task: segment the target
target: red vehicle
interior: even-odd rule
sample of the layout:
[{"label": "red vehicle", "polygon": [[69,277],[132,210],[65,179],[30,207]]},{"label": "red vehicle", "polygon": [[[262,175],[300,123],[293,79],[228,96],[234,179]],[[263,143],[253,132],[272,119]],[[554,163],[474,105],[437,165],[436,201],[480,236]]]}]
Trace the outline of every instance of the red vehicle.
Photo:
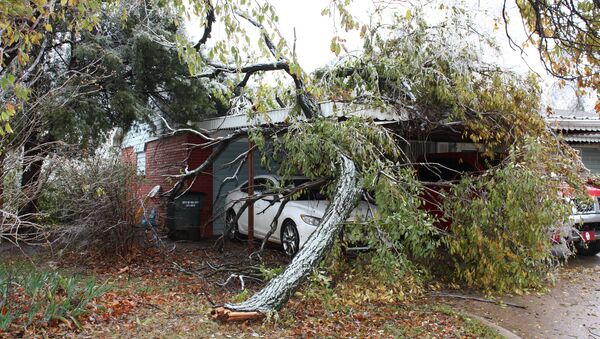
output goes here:
[{"label": "red vehicle", "polygon": [[[451,228],[451,220],[444,219],[444,214],[441,208],[443,201],[443,192],[449,190],[448,182],[458,181],[465,175],[479,175],[488,169],[499,164],[499,159],[488,159],[478,152],[467,152],[435,153],[420,156],[417,160],[416,170],[419,180],[424,183],[426,188],[422,196],[424,203],[423,208],[440,220],[437,226],[446,231]],[[565,237],[566,243],[575,246],[578,255],[593,256],[600,253],[600,187],[586,186],[590,200],[586,202],[579,202],[575,200],[570,200],[573,204],[573,212],[563,231],[557,231],[552,240],[556,243],[561,243],[561,232]]]},{"label": "red vehicle", "polygon": [[500,160],[486,158],[480,152],[472,151],[467,152],[459,152],[437,153],[424,154],[418,158],[416,166],[417,174],[419,180],[424,183],[426,188],[422,196],[424,203],[424,209],[441,221],[437,226],[446,231],[451,227],[451,221],[443,218],[444,214],[441,208],[442,202],[442,195],[449,187],[448,183],[460,180],[465,174],[478,175],[482,173],[487,169],[498,164]]}]

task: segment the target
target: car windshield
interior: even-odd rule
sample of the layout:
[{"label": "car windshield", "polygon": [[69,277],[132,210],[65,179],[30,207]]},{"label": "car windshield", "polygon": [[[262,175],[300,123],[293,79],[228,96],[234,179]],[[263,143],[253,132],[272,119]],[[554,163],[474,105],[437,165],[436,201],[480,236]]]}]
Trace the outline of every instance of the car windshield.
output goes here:
[{"label": "car windshield", "polygon": [[[319,191],[322,189],[322,185],[317,187],[311,187],[313,188],[303,190],[303,191],[299,197],[294,200],[324,200],[328,199]],[[311,180],[305,179],[294,179],[293,182],[293,187],[297,187],[310,181]]]}]

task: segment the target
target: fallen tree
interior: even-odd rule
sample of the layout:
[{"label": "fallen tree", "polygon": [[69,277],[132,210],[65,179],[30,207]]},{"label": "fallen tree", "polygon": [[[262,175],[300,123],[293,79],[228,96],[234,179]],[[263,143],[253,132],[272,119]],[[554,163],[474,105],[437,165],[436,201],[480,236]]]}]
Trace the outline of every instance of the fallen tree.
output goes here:
[{"label": "fallen tree", "polygon": [[[476,49],[464,39],[448,39],[448,32],[458,32],[454,38],[463,37],[470,24],[429,27],[417,11],[385,28],[377,25],[365,28],[365,49],[361,55],[341,59],[333,66],[310,76],[304,73],[297,62],[294,47],[289,47],[277,30],[274,8],[267,3],[234,1],[226,2],[194,1],[193,14],[203,17],[204,34],[196,44],[180,39],[175,43],[154,35],[148,38],[168,49],[177,49],[191,71],[190,79],[203,81],[209,89],[218,89],[231,103],[230,113],[244,113],[251,119],[259,117],[270,109],[288,106],[291,113],[281,134],[266,124],[235,132],[225,137],[211,137],[208,132],[173,128],[171,133],[194,132],[207,141],[191,147],[212,147],[213,153],[206,161],[195,168],[186,168],[172,178],[177,182],[165,195],[172,198],[189,188],[196,175],[209,167],[230,142],[244,136],[251,138],[267,158],[281,157],[283,165],[279,171],[285,178],[300,172],[312,179],[334,178],[333,199],[319,227],[284,272],[243,303],[226,305],[215,310],[215,317],[224,320],[240,320],[259,317],[282,308],[293,292],[323,259],[332,246],[348,214],[362,191],[373,192],[382,217],[361,230],[359,226],[349,228],[358,234],[364,230],[363,240],[378,251],[369,260],[371,270],[378,270],[401,280],[415,268],[417,259],[431,258],[439,244],[439,234],[433,226],[433,219],[420,210],[422,185],[415,180],[411,160],[399,145],[417,132],[426,135],[435,128],[445,128],[479,143],[485,151],[506,150],[508,145],[522,143],[525,135],[534,135],[549,152],[562,151],[561,146],[545,128],[542,120],[537,116],[539,89],[535,80],[525,79],[482,62]],[[334,100],[374,107],[397,115],[402,122],[392,130],[366,119],[323,119],[316,100]],[[251,40],[246,33],[247,27],[260,34],[262,44],[259,58],[248,58]],[[556,163],[549,157],[543,161],[550,166],[543,173],[563,173],[569,170],[569,155]],[[280,72],[289,82],[276,87],[256,79],[266,72]],[[226,39],[208,47],[207,41],[215,24],[225,24]],[[277,151],[269,154],[263,144],[275,135],[282,138],[272,143]],[[344,12],[345,27],[357,28],[357,23]],[[248,154],[237,156],[238,171]],[[339,40],[331,46],[339,54]],[[153,100],[160,110],[161,99]],[[402,121],[408,115],[409,122]],[[463,128],[457,132],[455,126]]]},{"label": "fallen tree", "polygon": [[[236,304],[228,304],[214,311],[214,318],[221,320],[242,320],[256,317],[276,311],[283,307],[293,292],[299,285],[313,270],[319,264],[333,244],[336,237],[340,232],[342,225],[354,207],[361,194],[361,190],[359,184],[360,176],[353,161],[345,155],[341,155],[338,165],[339,173],[334,192],[333,199],[327,209],[320,224],[282,274],[274,278],[260,291],[242,303]],[[244,312],[245,317],[238,313],[232,318],[231,312]]]},{"label": "fallen tree", "polygon": [[[472,141],[485,152],[507,151],[513,145],[528,147],[531,140],[549,156],[539,160],[542,175],[566,176],[577,167],[572,156],[546,127],[538,114],[540,89],[535,78],[520,76],[485,63],[478,45],[482,38],[471,39],[472,25],[468,18],[452,18],[443,24],[429,25],[418,8],[388,25],[363,26],[364,49],[359,55],[349,54],[339,59],[335,64],[312,75],[305,74],[296,60],[295,46],[289,46],[276,27],[277,17],[274,7],[267,2],[197,0],[186,6],[175,0],[175,10],[201,18],[204,33],[196,44],[183,39],[168,40],[148,31],[148,41],[156,42],[170,51],[177,50],[191,73],[189,77],[178,75],[176,79],[201,81],[213,94],[230,101],[230,114],[244,113],[251,120],[265,115],[270,108],[290,107],[281,136],[266,122],[222,137],[209,136],[205,131],[172,128],[172,133],[195,131],[206,143],[190,147],[212,147],[213,153],[204,163],[173,176],[175,183],[165,196],[173,198],[190,187],[197,174],[208,168],[231,141],[247,135],[267,159],[280,160],[279,174],[288,178],[300,172],[313,181],[319,178],[334,178],[326,188],[333,198],[320,226],[282,275],[269,282],[264,289],[240,304],[228,304],[215,310],[215,318],[237,320],[260,317],[281,308],[299,285],[325,257],[361,192],[372,192],[381,214],[380,219],[349,226],[351,233],[355,233],[376,250],[367,257],[365,273],[387,274],[387,279],[405,280],[406,275],[428,270],[426,265],[418,266],[418,260],[431,259],[440,244],[433,218],[421,209],[423,184],[416,180],[413,160],[401,147],[409,138],[426,137],[435,129],[461,136],[460,141]],[[317,100],[339,101],[379,109],[392,115],[396,124],[393,130],[368,118],[323,118]],[[359,25],[341,5],[331,7],[337,11],[345,29],[357,29]],[[224,38],[212,44],[206,44],[215,25],[224,25]],[[276,85],[260,79],[265,72],[281,75]],[[248,31],[259,34],[262,43],[258,54]],[[331,50],[339,55],[341,42],[339,38],[332,41]],[[249,154],[243,152],[233,161],[240,167]],[[161,110],[165,110],[158,97],[151,101]],[[265,146],[268,140],[273,147],[271,152]],[[543,231],[534,236],[545,237]],[[456,15],[467,11],[452,11]],[[503,241],[499,236],[492,241]]]},{"label": "fallen tree", "polygon": [[[274,25],[275,21],[256,13],[269,13],[274,9],[266,4],[259,8],[223,8],[199,12],[205,15],[205,29],[210,30],[219,20],[217,13],[227,13],[253,29],[259,28],[263,44],[261,57],[270,59],[241,61],[241,56],[235,53],[216,62],[210,59],[211,54],[224,52],[205,46],[207,34],[193,48],[198,53],[190,53],[191,45],[178,46],[193,67],[193,76],[213,81],[226,80],[233,92],[231,113],[246,113],[251,120],[283,103],[291,108],[284,132],[275,136],[268,121],[217,139],[200,130],[206,142],[192,147],[213,146],[213,155],[195,169],[185,169],[182,174],[174,176],[177,182],[170,197],[189,187],[196,173],[209,167],[232,135],[247,135],[266,161],[277,159],[280,165],[276,171],[285,178],[301,173],[311,179],[334,178],[326,193],[331,193],[332,201],[321,224],[283,273],[246,301],[238,304],[226,304],[214,310],[213,317],[222,320],[242,320],[261,317],[282,308],[293,292],[324,258],[361,192],[372,192],[381,214],[377,220],[351,225],[346,229],[375,249],[367,258],[368,271],[397,281],[427,270],[427,264],[420,264],[419,260],[432,260],[444,235],[434,227],[435,220],[422,209],[422,198],[423,184],[416,180],[411,157],[406,154],[401,146],[409,138],[427,135],[435,130],[450,132],[479,145],[482,151],[492,155],[499,150],[508,151],[513,145],[542,147],[546,155],[541,173],[558,173],[563,177],[573,173],[579,168],[572,155],[547,127],[539,114],[539,88],[536,79],[523,77],[482,62],[479,48],[464,36],[470,32],[470,23],[429,26],[419,10],[407,18],[399,18],[390,26],[365,28],[365,49],[360,56],[342,58],[334,65],[308,76],[301,71],[292,49],[291,57],[286,56],[290,51]],[[397,115],[399,121],[393,130],[366,118],[328,119],[321,115],[315,100],[336,100],[380,109]],[[265,72],[281,72],[292,82],[286,101],[282,101],[275,86],[259,82],[252,85],[252,77]],[[248,155],[245,151],[231,165],[238,165],[235,176]],[[254,194],[243,201],[244,208],[263,196]],[[348,25],[354,27],[355,23],[346,17]],[[317,88],[315,95],[307,88]],[[173,133],[186,131],[173,128]],[[540,242],[544,236],[542,232],[538,234]],[[241,216],[242,208],[234,220]]]}]

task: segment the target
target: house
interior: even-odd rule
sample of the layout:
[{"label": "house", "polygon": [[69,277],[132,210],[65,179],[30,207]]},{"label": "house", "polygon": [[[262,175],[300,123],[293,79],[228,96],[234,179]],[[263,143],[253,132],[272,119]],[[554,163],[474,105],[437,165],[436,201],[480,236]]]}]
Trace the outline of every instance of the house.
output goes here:
[{"label": "house", "polygon": [[[168,206],[163,199],[152,199],[147,203],[146,210],[153,208],[157,211],[158,223],[176,228],[179,221],[191,229],[196,229],[194,238],[205,237],[222,234],[225,228],[223,214],[224,198],[229,191],[248,179],[248,165],[245,161],[238,171],[238,163],[234,161],[240,154],[248,149],[248,138],[241,138],[229,144],[226,148],[215,160],[212,165],[194,179],[187,182],[183,193],[176,200],[175,206]],[[160,186],[159,195],[168,192],[176,181],[170,176],[180,174],[183,167],[194,168],[205,161],[212,152],[212,147],[197,147],[207,141],[191,131],[172,135],[164,128],[160,119],[155,119],[153,126],[137,125],[128,132],[121,144],[121,156],[123,160],[134,165],[145,180],[139,191],[142,196],[151,191],[153,187]],[[279,109],[251,119],[245,114],[225,116],[206,120],[196,123],[195,129],[211,131],[211,137],[224,136],[236,130],[267,124],[284,124],[290,113],[290,109]],[[370,117],[379,123],[390,123],[405,120],[403,116],[371,109],[365,109],[327,102],[321,104],[322,115],[334,117],[363,116]],[[254,175],[266,174],[268,171],[260,166],[259,152],[253,152]],[[197,213],[195,218],[190,217],[190,213]]]},{"label": "house", "polygon": [[568,110],[556,110],[553,114],[545,117],[548,124],[553,130],[562,135],[565,141],[575,149],[579,151],[583,164],[589,169],[591,174],[600,174],[600,120],[597,112],[590,111]]},{"label": "house", "polygon": [[[162,194],[169,190],[175,182],[170,176],[180,174],[183,167],[193,168],[204,162],[213,150],[209,148],[198,148],[192,147],[206,141],[194,133],[185,133],[174,135],[167,135],[160,121],[156,120],[152,123],[156,126],[154,129],[147,125],[136,125],[127,134],[121,144],[121,158],[136,167],[138,172],[143,178],[142,184],[138,189],[138,196],[145,196],[156,186],[161,186],[156,199],[149,199],[145,207],[148,212],[154,207],[157,215],[158,223],[166,225],[168,220],[167,216],[176,211],[170,211],[164,199],[157,198]],[[188,195],[180,198],[181,203],[197,213],[196,223],[203,226],[198,233],[197,237],[208,237],[213,234],[211,218],[213,214],[211,202],[213,197],[212,172],[212,167],[210,167],[193,181],[189,183]]]},{"label": "house", "polygon": [[[174,229],[189,229],[186,238],[202,238],[222,234],[225,228],[223,213],[224,198],[230,190],[247,180],[248,176],[248,162],[243,162],[240,168],[236,158],[242,153],[248,150],[248,140],[243,137],[229,144],[226,148],[215,160],[212,165],[194,179],[187,182],[184,191],[175,200],[175,204],[167,205],[164,199],[152,199],[148,207],[157,210],[158,223]],[[186,167],[192,169],[205,161],[212,152],[212,147],[198,147],[207,140],[192,132],[184,132],[173,135],[164,129],[160,120],[156,120],[154,130],[148,126],[137,126],[125,136],[121,147],[123,159],[135,165],[139,173],[144,176],[144,183],[140,189],[142,194],[146,194],[157,185],[161,187],[159,193],[164,194],[172,188],[175,182],[170,176],[180,174],[182,169]],[[565,140],[580,152],[584,164],[594,173],[600,173],[600,120],[590,113],[580,112],[559,112],[546,118],[550,127],[564,136]],[[427,132],[426,136],[412,135],[407,144],[403,145],[404,150],[413,161],[421,154],[428,153],[469,151],[477,149],[475,145],[462,139],[462,134],[455,131],[440,129],[435,133]],[[196,123],[194,128],[209,131],[212,138],[227,135],[237,130],[268,124],[276,125],[285,123],[290,113],[289,109],[279,109],[251,118],[244,114],[213,118]],[[407,115],[393,113],[330,102],[320,103],[323,115],[342,119],[351,116],[371,117],[377,124],[401,125],[408,122]],[[267,169],[261,167],[258,152],[253,152],[254,175],[269,173]]]}]

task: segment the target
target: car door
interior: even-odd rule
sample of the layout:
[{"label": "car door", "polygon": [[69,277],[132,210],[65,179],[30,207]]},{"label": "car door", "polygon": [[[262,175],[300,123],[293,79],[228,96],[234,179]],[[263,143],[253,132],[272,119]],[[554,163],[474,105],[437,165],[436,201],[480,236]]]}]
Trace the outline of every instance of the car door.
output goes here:
[{"label": "car door", "polygon": [[[271,224],[279,207],[280,202],[272,202],[276,198],[273,196],[268,196],[256,201],[254,207],[255,219],[254,228],[256,237],[263,239],[270,230]],[[276,184],[274,180],[265,177],[255,179],[255,193],[263,193],[269,189],[274,188]]]},{"label": "car door", "polygon": [[[232,197],[234,204],[234,211],[238,214],[239,209],[243,206],[244,202],[248,195],[248,182],[245,182],[239,189]],[[248,234],[248,212],[246,207],[238,220],[238,228],[241,234]]]}]

